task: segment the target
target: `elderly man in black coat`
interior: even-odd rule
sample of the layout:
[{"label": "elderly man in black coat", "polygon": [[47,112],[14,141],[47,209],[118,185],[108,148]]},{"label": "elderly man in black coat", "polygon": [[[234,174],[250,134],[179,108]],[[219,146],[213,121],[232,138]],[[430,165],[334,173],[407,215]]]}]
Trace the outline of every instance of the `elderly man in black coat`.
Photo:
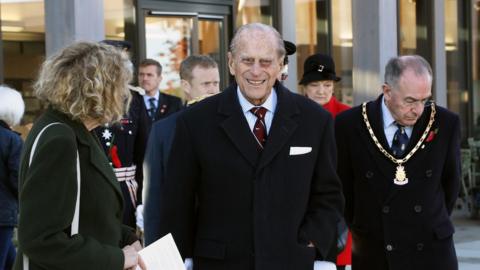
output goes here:
[{"label": "elderly man in black coat", "polygon": [[377,100],[369,102],[338,115],[335,122],[338,153],[338,172],[343,184],[346,202],[345,217],[352,233],[353,238],[352,269],[357,270],[423,270],[427,269],[446,270],[456,270],[458,266],[452,237],[454,230],[450,217],[459,189],[460,161],[460,122],[458,116],[431,102],[432,70],[427,61],[419,56],[403,56],[389,60],[386,67],[383,93]]},{"label": "elderly man in black coat", "polygon": [[161,230],[164,234],[171,231],[183,257],[193,258],[193,268],[213,270],[219,269],[240,270],[251,269],[274,270],[282,269],[313,270],[315,260],[324,259],[336,237],[336,224],[343,207],[340,182],[336,173],[336,150],[333,133],[333,121],[330,115],[315,103],[284,88],[276,79],[282,68],[285,51],[283,41],[277,31],[269,26],[257,23],[242,26],[233,38],[228,61],[231,74],[235,76],[236,83],[217,95],[206,99],[184,111],[178,118],[160,205],[161,215]]}]

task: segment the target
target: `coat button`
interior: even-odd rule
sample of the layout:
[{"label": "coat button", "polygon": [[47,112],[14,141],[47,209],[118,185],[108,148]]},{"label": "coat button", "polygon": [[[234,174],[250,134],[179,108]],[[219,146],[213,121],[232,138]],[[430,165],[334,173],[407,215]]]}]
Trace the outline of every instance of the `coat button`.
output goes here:
[{"label": "coat button", "polygon": [[428,169],[430,170],[426,170],[425,172],[425,176],[428,178],[430,178],[431,177],[433,173],[432,174],[432,170]]},{"label": "coat button", "polygon": [[422,206],[420,205],[416,205],[414,206],[414,210],[417,214],[418,213],[422,212]]},{"label": "coat button", "polygon": [[418,251],[422,251],[424,246],[424,244],[422,243],[417,243],[417,249]]},{"label": "coat button", "polygon": [[382,212],[385,214],[387,214],[391,211],[390,210],[389,206],[385,206],[382,208]]},{"label": "coat button", "polygon": [[366,176],[367,179],[369,179],[373,177],[374,173],[371,171],[367,171],[365,176]]},{"label": "coat button", "polygon": [[392,251],[393,250],[393,246],[389,244],[387,245],[386,246],[386,250],[388,251]]}]

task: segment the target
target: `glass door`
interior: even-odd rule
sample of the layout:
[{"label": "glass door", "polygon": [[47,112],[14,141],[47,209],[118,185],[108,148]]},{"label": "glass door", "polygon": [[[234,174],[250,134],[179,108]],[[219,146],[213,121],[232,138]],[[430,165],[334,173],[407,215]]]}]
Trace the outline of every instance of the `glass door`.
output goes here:
[{"label": "glass door", "polygon": [[223,89],[228,83],[228,72],[226,62],[227,47],[226,42],[226,33],[224,28],[225,20],[225,16],[209,15],[206,14],[178,12],[148,11],[145,16],[145,57],[157,60],[161,63],[163,68],[162,75],[163,79],[160,86],[161,91],[184,98],[180,86],[179,70],[181,62],[190,55],[197,54],[209,55],[218,63],[221,77],[221,85]]}]

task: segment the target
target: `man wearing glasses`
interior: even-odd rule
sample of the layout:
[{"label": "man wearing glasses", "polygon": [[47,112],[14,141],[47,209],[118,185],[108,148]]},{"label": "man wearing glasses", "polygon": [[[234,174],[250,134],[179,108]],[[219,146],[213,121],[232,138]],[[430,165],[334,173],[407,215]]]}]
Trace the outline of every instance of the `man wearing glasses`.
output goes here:
[{"label": "man wearing glasses", "polygon": [[438,269],[457,270],[458,266],[452,237],[454,230],[450,217],[459,190],[460,176],[460,122],[457,115],[431,102],[432,70],[427,61],[420,56],[410,55],[391,59],[386,66],[383,93],[375,100],[361,105],[337,116],[335,125],[338,151],[338,173],[342,181],[346,201],[345,218],[352,232],[353,240],[352,267],[356,270]]}]

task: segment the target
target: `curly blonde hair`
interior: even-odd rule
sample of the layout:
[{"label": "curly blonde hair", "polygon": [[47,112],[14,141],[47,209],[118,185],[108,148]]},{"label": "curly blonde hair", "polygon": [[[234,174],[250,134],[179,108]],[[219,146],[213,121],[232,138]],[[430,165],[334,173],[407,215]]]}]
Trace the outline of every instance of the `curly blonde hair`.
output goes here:
[{"label": "curly blonde hair", "polygon": [[48,58],[43,64],[38,79],[34,85],[34,90],[37,97],[54,108],[70,116],[75,120],[93,120],[101,124],[118,121],[127,112],[131,97],[128,88],[128,83],[132,77],[131,71],[127,68],[128,58],[127,54],[109,45],[89,42],[76,42]]}]

